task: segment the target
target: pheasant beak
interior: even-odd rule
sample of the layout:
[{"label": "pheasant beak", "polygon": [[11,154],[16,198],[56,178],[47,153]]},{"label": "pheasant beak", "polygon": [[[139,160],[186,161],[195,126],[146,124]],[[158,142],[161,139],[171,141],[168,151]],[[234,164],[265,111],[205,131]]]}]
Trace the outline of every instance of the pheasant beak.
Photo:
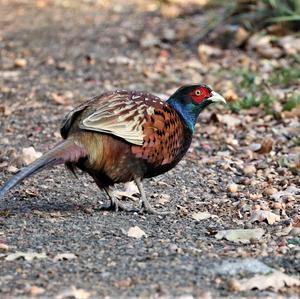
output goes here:
[{"label": "pheasant beak", "polygon": [[214,91],[212,91],[209,100],[213,102],[221,102],[225,104],[226,104],[226,100],[221,95]]}]

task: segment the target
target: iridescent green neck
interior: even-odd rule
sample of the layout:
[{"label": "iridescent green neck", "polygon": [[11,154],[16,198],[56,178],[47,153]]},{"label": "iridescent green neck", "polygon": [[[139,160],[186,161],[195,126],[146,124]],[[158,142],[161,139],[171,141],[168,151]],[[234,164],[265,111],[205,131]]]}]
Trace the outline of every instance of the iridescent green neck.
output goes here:
[{"label": "iridescent green neck", "polygon": [[182,118],[184,121],[187,127],[193,132],[194,132],[197,119],[200,113],[204,108],[210,104],[210,102],[208,101],[204,101],[200,104],[196,104],[192,102],[186,103],[184,103],[184,104],[176,99],[171,97],[167,101],[168,104],[173,107]]}]

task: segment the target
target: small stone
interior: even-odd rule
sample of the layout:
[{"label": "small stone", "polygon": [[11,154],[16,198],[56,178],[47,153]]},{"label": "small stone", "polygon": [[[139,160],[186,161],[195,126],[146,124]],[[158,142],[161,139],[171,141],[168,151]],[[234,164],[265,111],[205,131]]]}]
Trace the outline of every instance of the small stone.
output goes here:
[{"label": "small stone", "polygon": [[172,244],[169,245],[169,248],[170,252],[175,253],[177,252],[178,248],[178,246],[177,245],[172,243]]},{"label": "small stone", "polygon": [[163,17],[170,18],[175,18],[179,16],[180,12],[180,10],[178,6],[177,5],[173,5],[170,3],[167,4],[162,6],[160,10],[161,13]]},{"label": "small stone", "polygon": [[265,194],[263,195],[271,195],[279,191],[275,188],[273,187],[269,187],[265,189],[264,189],[263,193]]},{"label": "small stone", "polygon": [[291,235],[296,237],[300,237],[300,227],[293,227],[289,233],[289,235]]},{"label": "small stone", "polygon": [[238,96],[234,90],[230,89],[228,90],[224,93],[224,96],[227,102],[232,103],[237,101],[238,100]]},{"label": "small stone", "polygon": [[287,197],[287,201],[290,202],[295,201],[296,200],[294,196],[290,195]]},{"label": "small stone", "polygon": [[228,192],[233,193],[237,192],[238,190],[238,185],[233,183],[229,185],[228,186],[227,188]]},{"label": "small stone", "polygon": [[0,139],[0,144],[5,145],[9,144],[9,139],[4,137]]},{"label": "small stone", "polygon": [[228,290],[232,292],[240,291],[241,287],[241,286],[238,280],[234,279],[230,279],[232,280],[229,280],[228,285]]},{"label": "small stone", "polygon": [[243,173],[247,176],[251,177],[252,176],[256,173],[256,168],[252,165],[248,165],[243,168]]},{"label": "small stone", "polygon": [[14,63],[16,67],[22,68],[26,67],[27,63],[27,60],[22,58],[19,58],[15,60]]},{"label": "small stone", "polygon": [[276,202],[273,204],[273,208],[276,209],[282,209],[283,208],[282,203]]},{"label": "small stone", "polygon": [[158,37],[157,37],[153,34],[150,32],[148,32],[141,38],[140,43],[141,47],[146,48],[148,48],[159,45],[160,41]]},{"label": "small stone", "polygon": [[22,151],[22,159],[26,166],[27,165],[28,165],[34,161],[42,156],[42,153],[38,152],[32,147],[27,147],[29,148],[23,148]]},{"label": "small stone", "polygon": [[184,216],[188,215],[188,209],[182,206],[178,205],[177,206],[177,207],[179,211],[180,215]]},{"label": "small stone", "polygon": [[3,251],[8,251],[9,247],[9,246],[3,243],[0,243],[0,252]]},{"label": "small stone", "polygon": [[12,166],[8,166],[7,171],[14,174],[18,172],[20,170],[16,167],[11,165]]},{"label": "small stone", "polygon": [[176,38],[176,34],[174,30],[170,28],[163,28],[162,34],[164,39],[170,41],[174,40]]},{"label": "small stone", "polygon": [[220,57],[222,54],[222,50],[216,47],[213,47],[206,44],[200,44],[198,48],[198,52],[200,60],[203,63],[207,62],[209,58]]},{"label": "small stone", "polygon": [[38,296],[44,293],[45,291],[45,289],[37,286],[32,286],[29,291],[30,295],[34,296]]},{"label": "small stone", "polygon": [[127,288],[131,286],[132,284],[132,280],[130,277],[122,280],[115,281],[115,283],[114,283],[116,287],[121,288]]}]

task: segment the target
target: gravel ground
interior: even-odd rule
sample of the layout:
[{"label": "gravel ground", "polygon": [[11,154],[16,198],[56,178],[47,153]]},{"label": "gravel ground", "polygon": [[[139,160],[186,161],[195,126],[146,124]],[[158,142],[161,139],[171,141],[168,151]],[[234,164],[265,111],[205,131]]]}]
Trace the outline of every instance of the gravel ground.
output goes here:
[{"label": "gravel ground", "polygon": [[[292,142],[299,134],[299,118],[277,119],[264,115],[261,110],[242,111],[240,115],[232,115],[225,107],[213,107],[202,115],[192,146],[186,157],[177,167],[166,174],[144,182],[146,191],[156,208],[176,211],[174,215],[164,216],[99,210],[100,204],[106,201],[105,194],[97,189],[89,177],[79,174],[79,181],[61,167],[46,171],[28,180],[10,192],[0,204],[0,298],[26,298],[35,296],[45,298],[175,298],[281,298],[300,298],[299,286],[282,287],[277,291],[270,287],[265,290],[242,290],[243,279],[271,271],[269,267],[296,279],[300,272],[299,209],[299,174],[291,172],[287,166],[278,166],[278,160],[296,149]],[[198,57],[194,34],[206,17],[200,12],[187,18],[161,18],[151,2],[129,1],[124,6],[120,0],[114,3],[91,1],[9,1],[1,0],[0,5],[0,43],[1,59],[0,82],[0,185],[22,164],[22,149],[32,146],[39,152],[45,152],[59,140],[59,124],[66,112],[84,99],[114,88],[139,89],[168,94],[184,83],[202,81],[210,84],[227,79],[226,75],[212,76],[209,63],[202,69]],[[244,243],[217,238],[220,230],[239,229],[264,229],[264,236],[257,240],[253,238]],[[270,137],[276,145],[274,150],[265,155],[251,151],[251,144]],[[127,231],[136,225],[147,235],[140,238],[128,237]],[[270,211],[272,220],[263,215],[257,221],[253,220],[253,211]],[[295,188],[289,193],[272,199],[279,191],[286,191],[289,187]],[[242,53],[236,53],[235,57],[224,57],[233,60]],[[225,114],[231,117],[230,121],[222,118]],[[20,258],[12,255],[21,251]],[[178,35],[172,36],[174,27]],[[217,59],[212,65],[220,63]]]}]

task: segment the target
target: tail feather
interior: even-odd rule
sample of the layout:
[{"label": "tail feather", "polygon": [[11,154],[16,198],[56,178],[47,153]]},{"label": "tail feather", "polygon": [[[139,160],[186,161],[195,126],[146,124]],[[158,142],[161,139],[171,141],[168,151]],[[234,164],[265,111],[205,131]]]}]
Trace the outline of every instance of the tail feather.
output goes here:
[{"label": "tail feather", "polygon": [[59,143],[52,149],[41,157],[26,167],[22,168],[17,174],[8,180],[0,190],[0,199],[11,189],[26,178],[32,175],[41,171],[46,168],[65,163],[74,163],[78,162],[80,158],[83,158],[87,156],[85,149],[75,144],[73,140],[66,140]]}]

